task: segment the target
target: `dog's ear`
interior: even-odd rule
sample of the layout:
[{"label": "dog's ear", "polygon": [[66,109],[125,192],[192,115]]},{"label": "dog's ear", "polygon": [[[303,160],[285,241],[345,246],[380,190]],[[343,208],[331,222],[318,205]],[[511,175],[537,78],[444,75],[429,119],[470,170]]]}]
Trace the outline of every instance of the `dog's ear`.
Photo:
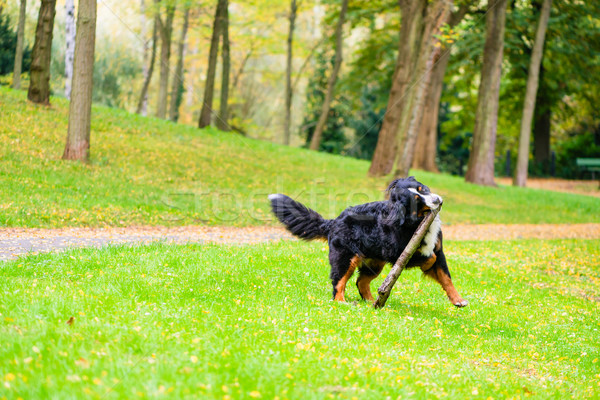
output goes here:
[{"label": "dog's ear", "polygon": [[397,184],[400,180],[401,179],[396,179],[391,182],[386,190],[386,191],[389,195],[389,193],[396,188]]}]

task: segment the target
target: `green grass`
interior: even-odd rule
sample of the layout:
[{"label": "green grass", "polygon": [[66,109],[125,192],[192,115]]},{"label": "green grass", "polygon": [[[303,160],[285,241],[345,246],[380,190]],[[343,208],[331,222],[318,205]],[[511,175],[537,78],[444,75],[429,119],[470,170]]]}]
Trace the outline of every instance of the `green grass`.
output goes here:
[{"label": "green grass", "polygon": [[[347,206],[382,198],[388,179],[366,179],[368,162],[272,144],[214,130],[202,130],[152,118],[145,118],[114,109],[94,106],[92,126],[92,161],[90,165],[61,161],[67,128],[68,104],[64,99],[54,98],[50,109],[26,103],[25,93],[0,87],[0,226],[29,227],[152,225],[208,224],[215,225],[253,225],[272,224],[266,197],[269,193],[282,192],[292,195],[329,217],[335,216]],[[600,202],[597,198],[512,187],[486,188],[464,183],[462,178],[415,171],[416,176],[445,198],[443,216],[446,223],[547,223],[600,222]]]},{"label": "green grass", "polygon": [[[375,311],[364,303],[341,304],[330,301],[326,244],[286,242],[256,246],[159,245],[78,250],[23,258],[0,265],[0,398],[169,398],[268,399],[357,398],[361,399],[406,398],[571,398],[598,398],[600,394],[600,314],[600,240],[533,241],[511,242],[449,242],[446,247],[456,287],[471,304],[466,309],[454,309],[434,282],[422,279],[419,271],[405,271],[384,309]],[[350,302],[359,300],[353,282],[346,294]],[[73,315],[74,325],[64,323]]]}]

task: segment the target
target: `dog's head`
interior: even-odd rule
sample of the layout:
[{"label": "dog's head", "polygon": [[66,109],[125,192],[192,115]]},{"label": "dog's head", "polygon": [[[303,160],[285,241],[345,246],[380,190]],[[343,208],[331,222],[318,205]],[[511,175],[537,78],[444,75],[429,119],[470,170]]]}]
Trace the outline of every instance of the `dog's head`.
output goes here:
[{"label": "dog's head", "polygon": [[443,199],[439,196],[431,192],[427,186],[419,182],[412,176],[407,178],[394,180],[389,186],[387,190],[389,194],[389,200],[393,203],[401,204],[404,208],[407,215],[414,221],[421,219],[426,211],[432,209],[437,209],[442,203]]}]

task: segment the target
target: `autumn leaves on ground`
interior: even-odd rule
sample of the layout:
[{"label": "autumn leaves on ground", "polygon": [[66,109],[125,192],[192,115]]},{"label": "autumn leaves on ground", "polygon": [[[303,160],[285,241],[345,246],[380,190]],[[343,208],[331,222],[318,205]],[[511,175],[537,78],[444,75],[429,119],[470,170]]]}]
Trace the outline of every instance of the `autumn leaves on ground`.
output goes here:
[{"label": "autumn leaves on ground", "polygon": [[[453,309],[438,286],[411,270],[403,273],[385,308],[377,311],[360,301],[354,285],[348,285],[347,304],[331,303],[326,244],[285,241],[254,244],[115,246],[99,249],[75,249],[55,254],[32,255],[0,263],[0,398],[215,398],[224,399],[399,398],[597,398],[600,393],[600,313],[600,239],[540,240],[446,241],[445,249],[455,285],[470,304],[466,309]],[[54,98],[52,109],[27,105],[22,93],[0,88],[0,226],[15,228],[218,225],[237,226],[272,225],[264,195],[273,192],[289,192],[330,217],[348,205],[382,198],[386,181],[367,179],[365,162],[255,141],[210,130],[203,131],[105,108],[94,108],[92,163],[88,166],[60,161],[66,123],[66,103]],[[568,223],[600,223],[600,202],[595,197],[511,187],[483,188],[463,183],[460,179],[415,171],[416,175],[444,197],[443,220],[449,224],[507,224],[558,224],[557,229],[568,229]]]}]

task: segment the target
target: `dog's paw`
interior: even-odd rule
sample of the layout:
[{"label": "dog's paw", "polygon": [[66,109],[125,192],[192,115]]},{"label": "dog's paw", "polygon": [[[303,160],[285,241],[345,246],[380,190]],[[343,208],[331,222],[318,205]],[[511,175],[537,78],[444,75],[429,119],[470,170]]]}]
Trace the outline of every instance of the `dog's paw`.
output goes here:
[{"label": "dog's paw", "polygon": [[454,303],[455,306],[460,308],[465,307],[468,305],[468,301],[463,299],[461,299],[455,302]]}]

